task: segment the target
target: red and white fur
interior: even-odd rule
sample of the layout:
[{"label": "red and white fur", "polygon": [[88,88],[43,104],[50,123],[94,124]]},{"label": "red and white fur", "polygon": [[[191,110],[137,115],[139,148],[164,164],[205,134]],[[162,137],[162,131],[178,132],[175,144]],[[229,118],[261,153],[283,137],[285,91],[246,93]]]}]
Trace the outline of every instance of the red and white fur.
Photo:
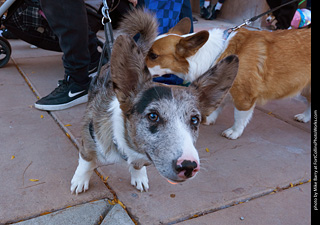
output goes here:
[{"label": "red and white fur", "polygon": [[[186,80],[192,81],[198,77],[209,68],[215,65],[218,61],[227,56],[233,54],[238,55],[240,62],[238,75],[230,91],[231,96],[235,107],[234,112],[234,117],[235,121],[233,126],[222,133],[222,135],[230,139],[236,139],[240,137],[251,118],[256,104],[263,104],[270,100],[290,97],[301,94],[307,98],[308,102],[308,106],[304,113],[295,116],[295,120],[306,123],[310,120],[311,116],[311,29],[295,30],[284,30],[271,32],[267,31],[251,31],[244,28],[232,33],[225,41],[224,35],[224,31],[220,29],[214,29],[191,34],[187,34],[189,28],[188,23],[188,19],[184,19],[166,34],[159,36],[153,44],[146,59],[149,70],[153,76],[172,73]],[[217,110],[208,115],[205,124],[210,124],[214,123],[222,109],[222,105]]]}]

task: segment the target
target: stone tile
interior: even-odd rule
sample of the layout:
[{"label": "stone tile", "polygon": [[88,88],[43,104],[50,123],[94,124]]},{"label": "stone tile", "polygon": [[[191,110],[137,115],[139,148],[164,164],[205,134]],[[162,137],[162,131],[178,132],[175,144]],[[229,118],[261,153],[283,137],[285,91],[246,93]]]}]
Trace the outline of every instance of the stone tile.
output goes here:
[{"label": "stone tile", "polygon": [[216,20],[214,21],[210,20],[206,20],[197,16],[196,17],[198,20],[198,22],[194,24],[194,32],[198,32],[202,30],[209,30],[214,28],[223,29],[227,29],[239,24],[234,23],[230,23],[230,21],[222,20]]},{"label": "stone tile", "polygon": [[302,96],[298,96],[300,97],[297,97],[285,99],[273,101],[268,102],[267,104],[262,106],[258,106],[259,109],[271,115],[279,118],[292,125],[302,129],[308,132],[311,132],[311,124],[310,122],[306,123],[302,123],[294,120],[294,116],[298,114],[302,113],[306,110],[307,106],[307,101]]},{"label": "stone tile", "polygon": [[[91,191],[82,195],[76,196],[70,194],[70,181],[76,168],[78,155],[77,150],[67,137],[48,114],[30,107],[35,100],[35,97],[26,85],[17,71],[15,74],[11,67],[0,69],[7,72],[1,74],[0,82],[1,84],[0,92],[1,96],[0,121],[1,126],[0,143],[1,148],[0,155],[0,166],[1,188],[0,197],[1,201],[0,208],[0,223],[4,223],[32,217],[48,211],[54,211],[69,206],[107,197],[112,198],[113,196],[98,177],[94,175],[91,181]],[[34,178],[34,182],[29,180]]]},{"label": "stone tile", "polygon": [[82,122],[86,107],[86,104],[82,104],[72,108],[60,111],[53,112],[54,115],[65,129],[69,132],[68,133],[72,134],[78,144],[81,143],[81,131],[83,124]]},{"label": "stone tile", "polygon": [[0,108],[0,112],[2,111],[11,110],[16,108],[25,107],[32,104],[32,100],[36,98],[32,95],[32,92],[24,80],[20,75],[17,70],[12,61],[8,61],[10,62],[5,67],[0,69],[1,74],[0,79],[0,101],[1,103]]},{"label": "stone tile", "polygon": [[305,207],[311,205],[311,189],[310,182],[306,184],[300,185],[277,193],[264,196],[239,205],[217,211],[212,213],[179,223],[179,225],[219,225],[224,224],[241,225],[245,224],[274,225],[309,224],[311,224],[311,207]]},{"label": "stone tile", "polygon": [[41,225],[45,224],[48,225],[67,224],[88,225],[92,225],[99,224],[104,217],[112,206],[104,200],[96,201],[76,206],[62,210],[32,219],[17,223],[17,225]]},{"label": "stone tile", "polygon": [[37,91],[42,98],[52,92],[57,86],[58,80],[62,80],[64,77],[64,70],[61,58],[61,56],[54,55],[52,56],[44,56],[36,59],[34,58],[14,58],[17,64],[21,70]]},{"label": "stone tile", "polygon": [[[202,164],[202,168],[198,176],[193,179],[182,184],[172,185],[160,176],[153,166],[148,168],[148,172],[150,189],[148,193],[139,193],[130,184],[130,177],[127,166],[119,165],[113,165],[103,166],[99,168],[105,176],[109,176],[108,183],[117,194],[120,200],[127,206],[130,213],[142,224],[155,224],[172,222],[183,218],[187,218],[197,213],[211,210],[269,192],[278,186],[282,187],[292,183],[310,179],[310,134],[256,109],[253,119],[239,140],[227,140],[219,135],[222,131],[233,124],[233,107],[227,107],[223,112],[216,125],[212,126],[201,126],[197,146]],[[209,153],[204,149],[209,148]]]},{"label": "stone tile", "polygon": [[101,225],[134,225],[133,221],[130,218],[124,209],[118,204],[116,204],[109,212],[102,222]]},{"label": "stone tile", "polygon": [[[63,79],[64,70],[60,56],[48,56],[46,57],[42,57],[37,60],[26,58],[21,58],[15,59],[18,65],[30,81],[41,97],[44,97],[56,88],[58,80]],[[72,134],[76,140],[80,143],[80,133],[82,125],[82,119],[86,108],[86,104],[82,104],[62,111],[57,111],[51,112],[54,116],[61,124],[68,133]],[[67,127],[64,126],[67,125]]]}]

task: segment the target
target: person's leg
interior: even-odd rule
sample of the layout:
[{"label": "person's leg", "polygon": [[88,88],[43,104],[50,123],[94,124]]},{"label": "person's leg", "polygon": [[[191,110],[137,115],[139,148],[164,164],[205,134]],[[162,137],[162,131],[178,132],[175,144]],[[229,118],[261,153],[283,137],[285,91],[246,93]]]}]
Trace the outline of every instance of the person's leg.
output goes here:
[{"label": "person's leg", "polygon": [[[288,29],[290,26],[294,15],[298,7],[299,2],[295,2],[283,7],[278,10],[274,11],[273,14],[278,22],[276,23],[277,29]],[[275,8],[281,5],[282,4],[289,2],[291,0],[267,0],[267,2],[271,9]]]},{"label": "person's leg", "polygon": [[204,7],[204,4],[205,0],[200,0],[199,2],[200,8]]},{"label": "person's leg", "polygon": [[212,16],[208,19],[211,19],[212,20],[217,18],[218,14],[219,14],[224,2],[226,1],[224,0],[219,0],[215,6],[213,7],[212,12]]},{"label": "person's leg", "polygon": [[200,17],[202,18],[206,18],[204,19],[210,18],[212,14],[210,6],[211,5],[211,1],[209,0],[200,0]]},{"label": "person's leg", "polygon": [[307,0],[307,7],[306,5],[307,9],[311,10],[311,0]]},{"label": "person's leg", "polygon": [[[291,26],[291,22],[298,7],[299,2],[295,2],[293,3],[292,3],[279,9],[279,13],[276,18],[278,22],[276,25],[278,29],[287,29]],[[281,4],[283,4],[288,2],[291,0],[282,0]]]},{"label": "person's leg", "polygon": [[155,13],[156,16],[158,20],[159,26],[158,30],[160,35],[161,34],[166,33],[179,22],[179,17],[181,10],[182,5],[184,0],[145,0],[145,8]]},{"label": "person's leg", "polygon": [[89,70],[88,73],[90,76],[93,76],[94,72],[98,71],[97,70],[100,59],[101,54],[98,50],[98,39],[95,33],[89,29],[88,36],[88,48],[90,55],[90,62],[88,70]]},{"label": "person's leg", "polygon": [[191,22],[191,26],[190,33],[193,33],[194,32],[193,25],[193,21],[192,10],[190,0],[184,0],[182,6],[181,11],[179,16],[179,20],[184,19],[182,18],[186,17],[190,18]]},{"label": "person's leg", "polygon": [[[269,5],[270,9],[276,8],[277,7],[281,5],[281,1],[283,0],[266,0],[268,5]],[[279,12],[279,10],[275,11],[272,13],[276,18]]]},{"label": "person's leg", "polygon": [[226,0],[219,0],[216,5],[215,10],[221,10],[221,8],[223,4],[225,1]]},{"label": "person's leg", "polygon": [[42,98],[35,103],[35,108],[42,110],[62,110],[82,103],[87,102],[88,90],[90,83],[90,79],[88,75],[90,69],[92,73],[97,66],[99,61],[99,54],[97,50],[97,39],[94,33],[89,31],[87,13],[84,2],[83,0],[63,1],[65,0],[41,0],[41,6],[47,18],[49,24],[54,33],[57,35],[63,55],[62,59],[65,70],[65,79],[59,82],[57,88],[48,95]]},{"label": "person's leg", "polygon": [[41,0],[41,6],[47,18],[48,22],[54,33],[58,36],[61,49],[63,52],[63,63],[66,75],[70,76],[74,81],[81,85],[85,85],[89,81],[88,72],[88,66],[91,60],[88,45],[88,26],[86,8],[83,0],[63,1],[65,0]]},{"label": "person's leg", "polygon": [[111,12],[110,11],[110,16],[112,21],[112,25],[113,29],[117,29],[119,25],[119,23],[123,17],[130,9],[129,1],[127,0],[120,0],[119,3],[115,9]]}]

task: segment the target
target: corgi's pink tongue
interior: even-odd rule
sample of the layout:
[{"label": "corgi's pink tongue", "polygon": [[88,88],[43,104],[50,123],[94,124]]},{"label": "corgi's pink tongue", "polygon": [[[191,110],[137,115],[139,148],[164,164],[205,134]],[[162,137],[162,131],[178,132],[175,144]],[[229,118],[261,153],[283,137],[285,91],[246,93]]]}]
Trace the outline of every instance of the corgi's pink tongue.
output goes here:
[{"label": "corgi's pink tongue", "polygon": [[176,183],[167,179],[167,182],[174,185],[179,184],[177,183]]}]

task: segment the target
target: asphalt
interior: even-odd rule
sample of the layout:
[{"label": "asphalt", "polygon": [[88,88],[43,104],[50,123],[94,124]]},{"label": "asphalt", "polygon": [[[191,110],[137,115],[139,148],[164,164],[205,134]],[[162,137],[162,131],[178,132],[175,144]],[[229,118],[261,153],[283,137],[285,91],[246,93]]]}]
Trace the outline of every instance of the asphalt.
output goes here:
[{"label": "asphalt", "polygon": [[[32,107],[35,101],[51,92],[57,85],[57,81],[63,78],[64,71],[61,59],[63,54],[32,48],[29,44],[19,40],[10,40],[13,51],[11,61],[0,71],[0,224],[111,224],[182,224],[186,225],[245,224],[275,225],[311,224],[311,189],[310,185],[311,173],[311,123],[302,124],[293,120],[294,115],[303,112],[306,106],[304,100],[297,98],[275,101],[256,108],[252,120],[239,140],[228,140],[219,134],[233,124],[233,109],[231,105],[225,108],[215,125],[209,126],[201,126],[197,147],[201,160],[202,168],[198,176],[187,182],[175,185],[170,184],[160,176],[152,165],[148,170],[150,190],[146,193],[140,193],[130,185],[130,176],[127,167],[122,165],[99,165],[90,182],[89,192],[77,195],[70,194],[70,182],[77,165],[81,123],[85,108],[84,104],[66,110],[55,112],[40,111]],[[212,22],[200,20],[195,26],[196,31],[212,27]],[[217,27],[226,28],[232,24],[221,21],[213,24]]]}]

